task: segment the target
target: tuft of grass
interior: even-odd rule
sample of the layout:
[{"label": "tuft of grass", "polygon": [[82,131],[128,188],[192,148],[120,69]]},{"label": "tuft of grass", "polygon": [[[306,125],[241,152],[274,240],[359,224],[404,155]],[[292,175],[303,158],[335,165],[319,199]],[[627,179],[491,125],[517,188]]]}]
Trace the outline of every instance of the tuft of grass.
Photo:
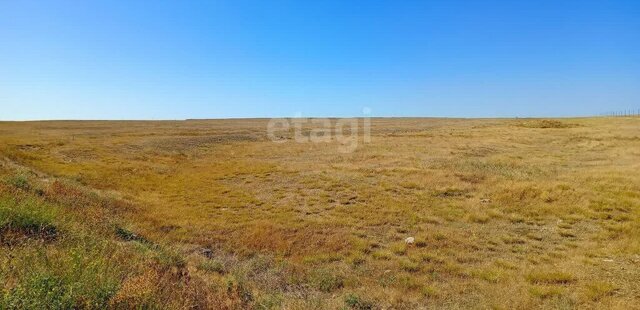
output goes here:
[{"label": "tuft of grass", "polygon": [[343,277],[329,270],[321,269],[322,270],[317,270],[311,274],[309,281],[313,284],[313,286],[319,290],[319,291],[328,293],[333,292],[343,287],[344,283]]},{"label": "tuft of grass", "polygon": [[558,284],[562,285],[569,284],[573,283],[577,281],[576,277],[571,274],[566,272],[556,271],[532,271],[526,275],[526,280],[533,284]]},{"label": "tuft of grass", "polygon": [[402,275],[394,276],[389,278],[395,286],[402,288],[403,291],[414,291],[420,289],[422,285],[422,280],[417,277],[413,275],[409,274],[400,274]]},{"label": "tuft of grass", "polygon": [[447,189],[440,190],[433,193],[434,197],[445,198],[460,197],[466,195],[467,191],[462,189],[456,188],[445,188]]},{"label": "tuft of grass", "polygon": [[358,295],[354,294],[348,294],[345,298],[345,303],[350,309],[357,310],[369,310],[374,309],[374,305],[371,301],[364,299]]},{"label": "tuft of grass", "polygon": [[14,175],[10,177],[9,177],[7,181],[8,184],[18,189],[25,190],[25,191],[30,189],[31,187],[29,181],[26,176],[20,175]]},{"label": "tuft of grass", "polygon": [[428,244],[425,238],[423,237],[416,237],[415,239],[415,243],[414,243],[416,247],[421,248],[426,247]]},{"label": "tuft of grass", "polygon": [[182,254],[174,248],[162,246],[156,246],[152,245],[151,247],[153,255],[153,257],[160,266],[177,269],[179,270],[183,269],[187,266],[187,262]]},{"label": "tuft of grass", "polygon": [[486,214],[482,213],[473,213],[469,215],[469,221],[475,223],[481,224],[485,224],[490,221],[490,216]]},{"label": "tuft of grass", "polygon": [[492,283],[496,283],[503,277],[503,273],[501,271],[493,269],[485,269],[487,270],[482,270],[474,272],[473,274],[477,277],[488,282]]},{"label": "tuft of grass", "polygon": [[377,260],[390,260],[393,256],[394,255],[390,252],[386,250],[379,250],[381,251],[377,251],[372,254],[372,257]]},{"label": "tuft of grass", "polygon": [[354,266],[357,266],[362,264],[366,262],[366,257],[363,255],[358,253],[354,253],[354,254],[348,257],[348,262]]},{"label": "tuft of grass", "polygon": [[213,272],[221,274],[223,274],[225,270],[224,269],[224,265],[220,262],[214,259],[209,259],[204,261],[198,265],[198,269],[209,272]]},{"label": "tuft of grass", "polygon": [[115,230],[115,234],[121,239],[125,241],[135,241],[143,243],[149,243],[149,241],[145,238],[125,228],[117,226]]},{"label": "tuft of grass", "polygon": [[441,264],[445,262],[445,259],[442,257],[434,253],[432,253],[426,252],[428,253],[421,253],[419,256],[420,260],[424,262],[427,262]]},{"label": "tuft of grass", "polygon": [[515,264],[511,262],[499,259],[495,261],[494,264],[502,269],[513,270],[517,270],[518,268],[519,267]]},{"label": "tuft of grass", "polygon": [[420,292],[421,292],[421,295],[427,298],[436,298],[440,296],[440,290],[433,286],[429,285],[424,285],[426,286],[423,286]]},{"label": "tuft of grass", "polygon": [[573,232],[569,231],[560,231],[559,234],[561,237],[566,238],[575,238],[576,236]]},{"label": "tuft of grass", "polygon": [[595,282],[591,282],[586,285],[586,297],[590,300],[597,301],[607,296],[612,296],[616,290],[616,286],[607,282],[597,281]]},{"label": "tuft of grass", "polygon": [[564,293],[564,289],[563,289],[559,287],[537,286],[532,286],[534,287],[529,288],[529,293],[533,296],[538,298],[545,299],[562,296]]},{"label": "tuft of grass", "polygon": [[402,270],[413,273],[420,271],[421,267],[419,263],[415,262],[412,261],[407,259],[404,259],[400,261],[400,266]]},{"label": "tuft of grass", "polygon": [[403,242],[399,243],[396,243],[392,245],[391,244],[390,250],[396,255],[397,255],[401,256],[406,254],[407,252],[407,244]]}]

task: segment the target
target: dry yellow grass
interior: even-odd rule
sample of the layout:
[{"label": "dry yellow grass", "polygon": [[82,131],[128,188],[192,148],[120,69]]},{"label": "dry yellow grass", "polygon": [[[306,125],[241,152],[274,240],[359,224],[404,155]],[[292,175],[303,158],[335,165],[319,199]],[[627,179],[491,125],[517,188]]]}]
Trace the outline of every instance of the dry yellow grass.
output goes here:
[{"label": "dry yellow grass", "polygon": [[[35,199],[44,205],[37,210],[59,210],[35,218],[59,224],[60,235],[87,234],[109,244],[120,272],[95,271],[112,277],[103,294],[103,306],[152,305],[171,307],[235,308],[342,309],[446,307],[451,308],[630,308],[640,304],[640,118],[584,118],[555,120],[441,119],[373,119],[371,143],[361,143],[353,153],[339,153],[337,143],[273,143],[266,138],[266,120],[234,120],[143,122],[0,122],[0,147],[3,199]],[[3,252],[13,255],[0,261],[5,304],[12,305],[22,286],[35,281],[14,271],[35,260],[32,251],[71,251],[78,240],[60,238],[46,241],[29,232],[30,247],[5,243]],[[86,225],[94,222],[105,231],[92,232]],[[71,297],[63,301],[91,307]],[[5,203],[7,211],[17,209],[16,204]],[[416,237],[413,245],[404,243],[406,237]],[[13,235],[25,234],[25,230],[13,229]]]}]

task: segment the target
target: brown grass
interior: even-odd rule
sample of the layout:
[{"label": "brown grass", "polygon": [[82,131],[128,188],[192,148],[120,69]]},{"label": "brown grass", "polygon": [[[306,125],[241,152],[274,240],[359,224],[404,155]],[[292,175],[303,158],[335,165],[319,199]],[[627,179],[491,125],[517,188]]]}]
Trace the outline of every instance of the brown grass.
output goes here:
[{"label": "brown grass", "polygon": [[[640,303],[636,281],[640,278],[640,173],[640,118],[587,118],[552,120],[373,119],[371,144],[361,144],[353,153],[340,153],[336,142],[320,144],[274,143],[266,139],[266,120],[228,120],[165,122],[54,122],[0,123],[0,202],[0,234],[4,240],[0,262],[0,308],[37,307],[54,301],[63,307],[109,307],[346,309],[413,308],[630,308]],[[55,231],[55,238],[45,238],[45,231]],[[414,244],[405,244],[406,237],[415,237]]]}]

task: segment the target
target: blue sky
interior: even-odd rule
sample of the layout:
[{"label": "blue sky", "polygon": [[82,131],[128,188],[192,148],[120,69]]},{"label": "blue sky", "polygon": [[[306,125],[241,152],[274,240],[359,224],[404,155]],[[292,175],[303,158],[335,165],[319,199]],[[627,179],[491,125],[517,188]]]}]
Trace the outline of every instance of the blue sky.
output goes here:
[{"label": "blue sky", "polygon": [[612,110],[640,109],[640,1],[256,1],[0,1],[0,120],[51,119],[164,119],[297,116],[361,116],[364,108],[370,108],[373,116],[428,116],[485,117],[593,115]]}]

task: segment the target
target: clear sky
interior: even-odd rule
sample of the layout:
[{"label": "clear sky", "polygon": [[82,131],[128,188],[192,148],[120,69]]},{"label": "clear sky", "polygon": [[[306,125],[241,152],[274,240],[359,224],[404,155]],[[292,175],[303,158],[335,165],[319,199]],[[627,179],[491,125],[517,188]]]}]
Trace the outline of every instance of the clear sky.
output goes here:
[{"label": "clear sky", "polygon": [[436,116],[479,117],[592,115],[612,110],[640,109],[640,0],[561,1],[257,1],[56,1],[0,0],[0,119],[167,119],[296,116],[361,116],[364,108],[370,108],[372,116]]}]

